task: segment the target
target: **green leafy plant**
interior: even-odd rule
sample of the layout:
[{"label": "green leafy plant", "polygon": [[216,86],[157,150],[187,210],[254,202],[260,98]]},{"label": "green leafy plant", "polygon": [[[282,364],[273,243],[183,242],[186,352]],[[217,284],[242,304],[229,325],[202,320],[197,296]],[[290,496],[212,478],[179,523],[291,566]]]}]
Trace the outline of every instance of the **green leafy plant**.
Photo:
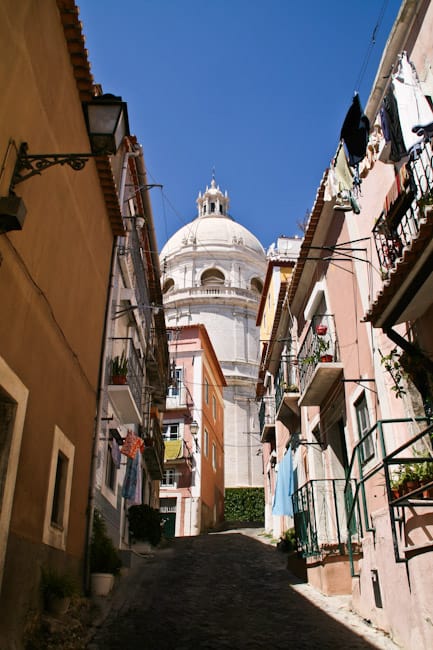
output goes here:
[{"label": "green leafy plant", "polygon": [[390,351],[389,355],[383,355],[380,351],[381,357],[381,363],[385,369],[390,375],[394,384],[391,388],[395,393],[397,398],[401,398],[407,393],[403,385],[403,381],[406,376],[400,364],[400,354],[398,351],[397,346]]},{"label": "green leafy plant", "polygon": [[281,385],[284,392],[294,393],[298,393],[299,391],[299,387],[295,384],[290,384],[286,382],[283,382]]},{"label": "green leafy plant", "polygon": [[127,514],[129,526],[129,531],[133,541],[141,540],[150,542],[153,546],[157,546],[161,539],[161,518],[158,510],[151,508],[148,504],[130,506]]},{"label": "green leafy plant", "polygon": [[51,598],[69,598],[76,594],[78,590],[74,579],[69,573],[61,573],[50,567],[41,567],[41,579],[40,586],[45,604]]},{"label": "green leafy plant", "polygon": [[106,531],[106,526],[105,521],[101,513],[96,509],[94,513],[92,535],[90,549],[90,569],[92,573],[105,573],[118,574],[121,566],[121,562],[119,554],[112,541]]},{"label": "green leafy plant", "polygon": [[330,345],[330,341],[326,339],[322,336],[316,336],[313,341],[313,345],[311,354],[307,356],[302,359],[302,363],[306,365],[311,364],[315,365],[320,362],[321,358],[328,353]]},{"label": "green leafy plant", "polygon": [[260,522],[264,522],[264,511],[265,507],[264,492],[264,488],[225,488],[225,521],[239,521]]},{"label": "green leafy plant", "polygon": [[128,360],[126,357],[125,351],[123,351],[121,355],[118,355],[113,358],[111,362],[111,370],[112,376],[126,376],[128,369]]},{"label": "green leafy plant", "polygon": [[290,528],[284,532],[279,541],[277,545],[277,549],[283,552],[291,552],[297,550],[297,540],[296,535],[295,528]]}]

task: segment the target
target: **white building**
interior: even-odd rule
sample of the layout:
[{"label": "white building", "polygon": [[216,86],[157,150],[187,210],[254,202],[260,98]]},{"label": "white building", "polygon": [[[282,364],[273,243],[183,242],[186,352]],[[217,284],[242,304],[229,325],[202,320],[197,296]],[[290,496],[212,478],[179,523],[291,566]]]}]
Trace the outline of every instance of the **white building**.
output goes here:
[{"label": "white building", "polygon": [[223,193],[213,178],[211,184],[197,199],[198,217],[180,229],[165,244],[160,255],[163,283],[163,294],[167,328],[196,323],[205,324],[227,382],[224,392],[225,487],[263,487],[263,472],[258,418],[255,400],[255,385],[258,371],[259,331],[256,325],[256,318],[266,265],[265,251],[257,238],[228,214],[229,199],[227,192]]}]

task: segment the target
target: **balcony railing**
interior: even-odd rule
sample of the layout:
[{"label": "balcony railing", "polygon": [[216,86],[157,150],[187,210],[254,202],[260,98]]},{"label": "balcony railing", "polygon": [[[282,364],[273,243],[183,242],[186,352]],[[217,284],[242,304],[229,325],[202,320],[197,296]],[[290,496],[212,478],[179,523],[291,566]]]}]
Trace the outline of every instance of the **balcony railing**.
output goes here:
[{"label": "balcony railing", "polygon": [[416,159],[406,163],[397,176],[388,194],[384,208],[372,230],[383,280],[389,278],[389,273],[395,268],[405,249],[410,248],[411,242],[419,236],[420,227],[425,220],[433,218],[433,154],[430,142],[421,144]]},{"label": "balcony railing", "polygon": [[281,360],[275,379],[275,401],[276,411],[278,412],[285,395],[288,393],[299,393],[298,365],[298,361],[295,355],[281,355]]},{"label": "balcony railing", "polygon": [[360,540],[360,530],[357,520],[352,522],[350,532],[347,522],[345,503],[345,479],[319,479],[309,481],[295,492],[292,498],[294,510],[294,520],[299,549],[304,557],[314,556],[325,553],[338,554],[347,554],[349,537],[352,543]]},{"label": "balcony railing", "polygon": [[259,420],[260,430],[262,437],[262,441],[266,436],[267,432],[269,428],[275,427],[275,401],[273,396],[267,396],[262,398],[259,411]]},{"label": "balcony railing", "polygon": [[[112,357],[121,355],[124,351],[128,362],[127,371],[127,384],[131,392],[137,407],[140,412],[142,411],[143,381],[144,372],[143,368],[142,361],[135,347],[132,339],[128,337],[114,337],[112,340]],[[107,364],[107,385],[112,383],[111,371],[110,364]]]},{"label": "balcony railing", "polygon": [[299,403],[301,405],[319,405],[342,370],[340,363],[338,343],[333,315],[327,314],[317,314],[312,320],[298,354],[298,361],[301,397]]},{"label": "balcony railing", "polygon": [[[403,418],[399,419],[377,421],[354,447],[347,474],[348,478],[345,489],[348,527],[350,528],[359,517],[361,531],[375,532],[370,510],[371,503],[368,498],[370,486],[381,486],[384,491],[384,505],[389,508],[395,557],[396,562],[406,562],[405,550],[402,541],[405,537],[406,509],[410,510],[412,514],[417,510],[429,508],[433,512],[433,501],[430,497],[430,491],[433,487],[433,479],[419,485],[403,495],[397,497],[393,491],[393,483],[408,464],[414,468],[426,468],[426,474],[433,473],[433,457],[427,457],[422,453],[432,449],[433,433],[433,426],[427,418]],[[404,444],[391,452],[387,451],[386,440],[390,438],[389,428],[401,428],[400,437],[404,436],[407,440]],[[349,552],[352,576],[355,575],[351,546],[349,542]],[[433,537],[433,530],[428,531],[430,542]],[[366,454],[365,449],[373,451],[373,456]],[[376,497],[374,507],[381,507]],[[355,479],[355,489],[353,489],[353,479]],[[424,425],[423,431],[418,430]]]}]

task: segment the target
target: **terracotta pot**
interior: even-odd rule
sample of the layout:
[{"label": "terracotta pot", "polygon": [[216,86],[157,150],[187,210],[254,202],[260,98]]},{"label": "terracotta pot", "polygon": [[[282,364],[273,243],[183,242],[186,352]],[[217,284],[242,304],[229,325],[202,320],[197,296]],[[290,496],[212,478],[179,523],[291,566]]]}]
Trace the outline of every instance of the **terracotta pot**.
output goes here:
[{"label": "terracotta pot", "polygon": [[123,385],[127,384],[127,376],[125,375],[113,375],[112,378],[112,383],[115,385]]},{"label": "terracotta pot", "polygon": [[61,616],[65,615],[69,607],[71,598],[65,597],[61,598],[56,596],[47,596],[46,607],[47,611],[51,614],[55,616]]},{"label": "terracotta pot", "polygon": [[327,326],[325,325],[317,325],[316,328],[316,334],[321,336],[326,334],[327,332]]},{"label": "terracotta pot", "polygon": [[320,362],[325,363],[329,363],[333,361],[333,356],[329,354],[325,354],[327,355],[322,355],[320,358]]}]

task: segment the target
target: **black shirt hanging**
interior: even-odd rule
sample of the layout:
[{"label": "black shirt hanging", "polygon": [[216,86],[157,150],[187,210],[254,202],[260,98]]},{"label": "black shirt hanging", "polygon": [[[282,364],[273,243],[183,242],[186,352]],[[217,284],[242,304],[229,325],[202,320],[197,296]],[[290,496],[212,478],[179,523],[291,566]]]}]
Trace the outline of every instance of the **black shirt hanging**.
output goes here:
[{"label": "black shirt hanging", "polygon": [[363,112],[358,93],[356,93],[353,99],[352,104],[348,111],[343,124],[340,137],[344,141],[348,155],[348,162],[351,167],[356,167],[361,160],[365,157],[368,142],[370,127],[369,121],[367,117]]}]

